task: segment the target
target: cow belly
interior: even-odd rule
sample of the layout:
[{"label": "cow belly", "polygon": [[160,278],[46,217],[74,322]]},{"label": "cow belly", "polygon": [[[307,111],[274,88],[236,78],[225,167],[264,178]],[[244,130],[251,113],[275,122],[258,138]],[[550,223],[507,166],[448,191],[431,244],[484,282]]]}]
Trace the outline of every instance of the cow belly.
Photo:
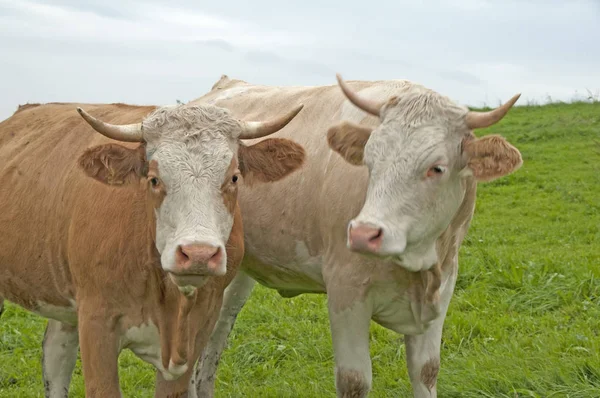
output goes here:
[{"label": "cow belly", "polygon": [[320,257],[309,257],[307,251],[300,245],[296,249],[296,255],[291,258],[287,257],[274,257],[254,254],[257,253],[247,250],[242,266],[245,272],[258,282],[264,286],[278,290],[285,296],[291,296],[303,293],[324,293],[326,290],[322,275],[322,265]]}]

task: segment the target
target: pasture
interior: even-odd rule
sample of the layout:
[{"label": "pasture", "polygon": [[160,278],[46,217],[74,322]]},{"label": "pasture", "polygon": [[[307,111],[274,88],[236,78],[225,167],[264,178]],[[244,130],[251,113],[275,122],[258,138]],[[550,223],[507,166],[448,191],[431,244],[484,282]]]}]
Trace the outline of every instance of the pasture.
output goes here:
[{"label": "pasture", "polygon": [[[479,186],[476,212],[468,235],[461,249],[459,277],[444,328],[438,391],[441,397],[600,397],[600,102],[516,107],[500,123],[477,134],[499,133],[522,151],[524,166],[513,175]],[[218,397],[335,397],[332,350],[324,296],[312,295],[283,299],[274,291],[258,286],[239,317],[220,365],[216,389]],[[0,397],[42,397],[41,344],[46,321],[9,303],[0,321]],[[402,337],[372,323],[371,348],[373,364],[373,397],[411,397]],[[148,397],[153,395],[154,370],[126,351],[120,358],[120,380],[126,397]],[[72,383],[70,396],[81,397],[85,394],[79,360]]]}]

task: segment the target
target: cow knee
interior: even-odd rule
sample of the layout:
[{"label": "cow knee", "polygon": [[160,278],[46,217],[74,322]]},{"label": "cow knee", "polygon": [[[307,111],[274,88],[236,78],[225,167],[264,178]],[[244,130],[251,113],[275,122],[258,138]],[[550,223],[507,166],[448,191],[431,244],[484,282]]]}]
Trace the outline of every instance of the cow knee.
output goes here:
[{"label": "cow knee", "polygon": [[425,363],[421,369],[420,376],[420,380],[427,388],[430,392],[435,387],[440,366],[440,362],[438,358],[431,358]]},{"label": "cow knee", "polygon": [[370,389],[370,382],[363,373],[356,370],[342,369],[337,370],[336,378],[337,396],[343,398],[359,398],[366,397]]}]

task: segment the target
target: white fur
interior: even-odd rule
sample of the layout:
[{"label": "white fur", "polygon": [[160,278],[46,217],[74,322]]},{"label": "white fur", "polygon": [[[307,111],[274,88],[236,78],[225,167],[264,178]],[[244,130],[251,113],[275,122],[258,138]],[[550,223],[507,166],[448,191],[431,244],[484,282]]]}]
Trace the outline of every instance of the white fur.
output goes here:
[{"label": "white fur", "polygon": [[[330,323],[336,368],[336,374],[342,371],[352,371],[357,372],[363,377],[364,381],[370,388],[372,381],[372,376],[371,361],[369,347],[369,329],[372,312],[370,303],[357,300],[352,306],[341,311],[335,311],[330,308],[329,313]],[[332,299],[329,295],[327,299]]]},{"label": "white fur", "polygon": [[312,256],[310,255],[308,247],[305,242],[297,240],[295,250],[297,266],[293,268],[298,269],[302,269],[303,273],[307,275],[311,280],[318,281],[322,281],[323,279],[321,270],[323,262],[322,256]]},{"label": "white fur", "polygon": [[56,320],[68,324],[73,325],[77,325],[77,308],[76,304],[74,300],[70,300],[72,306],[65,307],[61,307],[50,304],[40,301],[37,302],[37,306],[34,312],[43,317]]},{"label": "white fur", "polygon": [[[466,125],[458,123],[465,111],[442,97],[419,86],[407,86],[406,98],[401,97],[400,102],[383,109],[381,124],[374,129],[364,148],[364,161],[370,172],[366,200],[359,214],[349,223],[349,227],[368,223],[383,230],[382,243],[378,254],[393,257],[398,264],[411,271],[427,270],[436,263],[435,242],[454,216],[463,200],[464,191],[461,184],[462,156],[460,151],[462,138],[468,133]],[[435,165],[441,165],[445,171],[441,174],[427,177],[428,170]],[[411,99],[425,103],[422,107],[405,103]]]},{"label": "white fur", "polygon": [[241,86],[243,87],[236,87],[225,90],[218,96],[212,100],[207,102],[211,104],[216,104],[220,101],[226,100],[242,94],[248,90],[248,89],[249,88]]},{"label": "white fur", "polygon": [[78,349],[78,332],[76,327],[61,324],[59,321],[49,319],[44,336],[43,343],[43,357],[42,364],[43,376],[46,392],[46,396],[50,398],[62,398],[67,396],[68,391],[73,370],[76,364]]},{"label": "white fur", "polygon": [[133,327],[127,330],[121,340],[121,349],[128,348],[137,356],[141,359],[155,366],[161,373],[164,379],[170,381],[178,378],[187,371],[189,364],[177,366],[170,362],[168,368],[165,369],[162,362],[160,339],[158,328],[150,321],[147,322],[137,327]]},{"label": "white fur", "polygon": [[168,271],[175,271],[175,254],[178,246],[195,243],[209,244],[221,248],[222,256],[220,274],[225,274],[227,261],[225,248],[233,223],[233,216],[226,208],[222,198],[221,189],[232,160],[236,155],[238,146],[237,139],[241,130],[240,123],[227,110],[209,105],[185,105],[177,107],[160,108],[147,117],[143,123],[144,138],[147,143],[147,160],[157,162],[160,181],[167,193],[160,207],[155,211],[156,219],[156,244],[161,257],[162,268]]}]

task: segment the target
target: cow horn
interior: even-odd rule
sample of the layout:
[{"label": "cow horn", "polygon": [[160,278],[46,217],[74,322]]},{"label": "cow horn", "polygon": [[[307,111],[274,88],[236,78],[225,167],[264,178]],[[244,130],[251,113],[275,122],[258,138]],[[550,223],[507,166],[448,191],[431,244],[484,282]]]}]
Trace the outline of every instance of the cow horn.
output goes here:
[{"label": "cow horn", "polygon": [[357,93],[352,90],[342,78],[340,74],[335,74],[339,85],[343,92],[350,102],[351,102],[356,106],[366,112],[375,116],[379,117],[381,109],[385,102],[379,102],[360,97]]},{"label": "cow horn", "polygon": [[470,129],[483,128],[488,127],[500,121],[507,113],[510,109],[516,102],[519,98],[521,94],[515,94],[509,101],[495,109],[491,111],[485,112],[481,112],[471,111],[467,113],[465,120],[467,125]]},{"label": "cow horn", "polygon": [[304,105],[300,104],[287,114],[271,120],[263,122],[247,121],[242,122],[243,129],[239,137],[241,139],[252,139],[264,137],[274,133],[283,128],[303,109]]},{"label": "cow horn", "polygon": [[109,138],[126,142],[143,142],[142,129],[142,124],[138,123],[125,125],[114,125],[106,123],[91,116],[81,108],[78,107],[77,110],[84,120],[96,131]]}]

